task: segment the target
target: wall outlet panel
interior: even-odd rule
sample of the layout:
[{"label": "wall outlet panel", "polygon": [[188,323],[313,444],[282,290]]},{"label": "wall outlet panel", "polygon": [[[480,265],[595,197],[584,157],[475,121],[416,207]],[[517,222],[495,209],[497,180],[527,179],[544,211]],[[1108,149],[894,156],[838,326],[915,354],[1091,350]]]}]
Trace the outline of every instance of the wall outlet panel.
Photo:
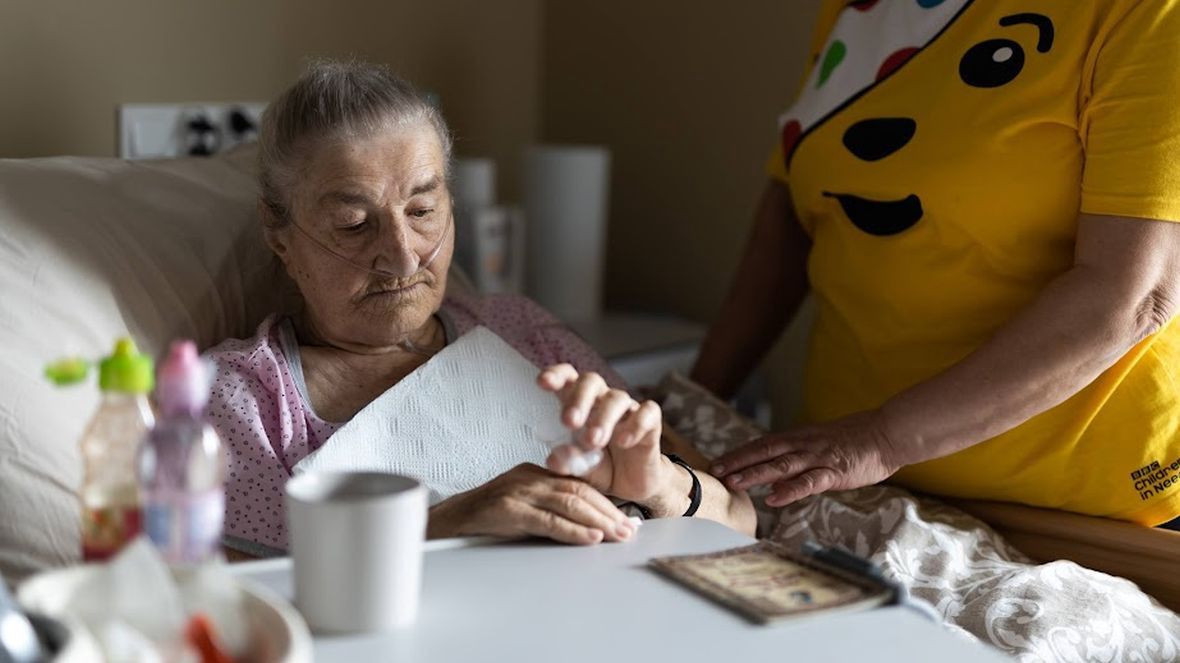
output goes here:
[{"label": "wall outlet panel", "polygon": [[[266,106],[266,102],[220,102],[216,103],[153,104],[121,104],[118,110],[118,155],[126,159],[167,158],[191,155],[211,154],[227,150],[241,143],[255,139],[261,115]],[[237,124],[232,120],[236,115],[240,116]]]}]

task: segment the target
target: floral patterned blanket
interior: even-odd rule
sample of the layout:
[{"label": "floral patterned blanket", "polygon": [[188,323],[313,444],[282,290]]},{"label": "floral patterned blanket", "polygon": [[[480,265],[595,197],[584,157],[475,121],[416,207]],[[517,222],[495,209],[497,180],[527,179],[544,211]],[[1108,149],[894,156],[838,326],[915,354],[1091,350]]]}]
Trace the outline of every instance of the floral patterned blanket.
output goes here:
[{"label": "floral patterned blanket", "polygon": [[[1180,661],[1180,618],[1128,581],[1063,561],[1035,564],[982,522],[951,506],[886,485],[818,495],[777,510],[767,507],[755,493],[760,535],[795,546],[809,539],[824,545],[837,545],[876,562],[890,578],[908,587],[913,595],[930,603],[950,630],[991,645],[1023,662],[1058,661]],[[696,443],[705,456],[714,457],[761,434],[761,430],[693,382],[672,373],[654,390],[670,426]]]}]

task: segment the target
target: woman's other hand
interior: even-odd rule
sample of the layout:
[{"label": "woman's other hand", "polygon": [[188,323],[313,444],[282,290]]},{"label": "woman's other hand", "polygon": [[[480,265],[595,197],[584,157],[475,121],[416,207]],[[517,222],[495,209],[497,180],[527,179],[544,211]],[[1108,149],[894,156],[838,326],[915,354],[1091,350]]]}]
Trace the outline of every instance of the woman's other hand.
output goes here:
[{"label": "woman's other hand", "polygon": [[521,464],[475,489],[449,498],[431,509],[428,525],[428,538],[482,535],[513,537],[536,536],[576,545],[588,545],[606,541],[620,541],[631,538],[637,526],[598,490],[583,480],[559,475],[533,464]]},{"label": "woman's other hand", "polygon": [[712,463],[711,471],[731,488],[743,490],[770,484],[772,491],[765,502],[770,506],[782,506],[809,496],[831,490],[851,489],[878,483],[896,472],[901,467],[887,433],[883,415],[876,411],[858,413],[826,424],[803,427],[785,432],[768,434],[719,457]]},{"label": "woman's other hand", "polygon": [[[573,432],[572,444],[556,447],[547,460],[547,466],[556,473],[573,474],[580,456],[600,450],[603,459],[581,477],[606,494],[641,504],[650,509],[659,506],[670,482],[687,477],[685,472],[671,463],[661,452],[662,412],[654,401],[638,402],[625,391],[611,388],[599,374],[591,372],[580,373],[569,364],[558,364],[541,371],[537,381],[541,387],[556,394],[561,404],[562,423]],[[684,491],[685,505],[676,504],[682,513],[687,503],[688,491]]]}]

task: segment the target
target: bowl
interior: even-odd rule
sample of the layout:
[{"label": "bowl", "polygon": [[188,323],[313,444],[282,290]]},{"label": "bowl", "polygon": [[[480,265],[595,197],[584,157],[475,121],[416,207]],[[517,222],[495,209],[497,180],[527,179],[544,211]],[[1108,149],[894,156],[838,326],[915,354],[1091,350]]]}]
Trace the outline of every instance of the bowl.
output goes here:
[{"label": "bowl", "polygon": [[[312,640],[305,622],[290,603],[263,586],[240,578],[235,580],[243,595],[243,608],[250,625],[250,643],[247,655],[240,660],[244,663],[258,662],[309,663],[313,661]],[[38,573],[21,585],[17,593],[17,600],[27,612],[57,620],[68,631],[64,646],[51,660],[57,663],[89,662],[101,659],[99,646],[87,629],[69,614],[67,601],[77,587],[101,567],[91,564]]]}]

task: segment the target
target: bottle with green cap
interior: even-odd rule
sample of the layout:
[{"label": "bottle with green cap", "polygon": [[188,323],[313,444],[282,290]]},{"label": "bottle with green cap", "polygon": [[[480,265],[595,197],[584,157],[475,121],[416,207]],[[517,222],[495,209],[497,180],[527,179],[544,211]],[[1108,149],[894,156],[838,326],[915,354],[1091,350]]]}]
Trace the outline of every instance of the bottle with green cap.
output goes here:
[{"label": "bottle with green cap", "polygon": [[[83,463],[83,482],[80,492],[82,511],[82,552],[85,560],[102,560],[111,556],[140,533],[142,522],[136,470],[138,445],[155,421],[147,397],[153,386],[153,364],[150,358],[139,353],[132,339],[122,338],[117,341],[113,353],[99,362],[99,385],[102,395],[100,406],[88,424],[79,444]],[[56,362],[45,369],[47,377],[58,384],[72,384],[85,380],[89,365],[84,359],[72,358]]]}]

